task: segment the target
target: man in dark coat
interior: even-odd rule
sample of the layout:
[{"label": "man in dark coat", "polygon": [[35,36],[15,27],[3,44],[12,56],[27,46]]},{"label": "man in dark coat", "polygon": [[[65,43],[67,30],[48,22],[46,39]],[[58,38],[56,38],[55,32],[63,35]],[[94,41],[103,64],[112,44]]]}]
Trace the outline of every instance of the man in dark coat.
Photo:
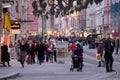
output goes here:
[{"label": "man in dark coat", "polygon": [[27,45],[27,51],[28,55],[30,55],[32,59],[32,62],[35,63],[35,59],[34,50],[34,45],[32,40],[29,40],[28,44]]},{"label": "man in dark coat", "polygon": [[38,56],[39,63],[40,65],[43,61],[44,63],[44,47],[42,42],[40,41],[39,41],[37,46]]},{"label": "man in dark coat", "polygon": [[2,59],[3,64],[4,68],[6,66],[5,63],[6,61],[9,67],[10,65],[9,60],[10,62],[10,56],[8,52],[8,47],[5,42],[4,42],[2,46],[1,47]]},{"label": "man in dark coat", "polygon": [[105,42],[105,56],[104,54],[106,65],[106,72],[113,72],[115,70],[112,69],[113,65],[113,60],[114,62],[112,54],[114,51],[114,44],[111,38],[110,39],[110,34],[107,35],[108,37]]}]

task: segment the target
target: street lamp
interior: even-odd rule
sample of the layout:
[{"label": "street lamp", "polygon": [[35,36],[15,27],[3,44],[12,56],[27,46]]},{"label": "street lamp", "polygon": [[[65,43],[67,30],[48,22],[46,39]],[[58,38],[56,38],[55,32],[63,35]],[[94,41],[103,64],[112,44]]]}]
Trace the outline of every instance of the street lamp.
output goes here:
[{"label": "street lamp", "polygon": [[46,17],[43,13],[42,16],[42,41],[44,41],[44,33],[46,33]]}]

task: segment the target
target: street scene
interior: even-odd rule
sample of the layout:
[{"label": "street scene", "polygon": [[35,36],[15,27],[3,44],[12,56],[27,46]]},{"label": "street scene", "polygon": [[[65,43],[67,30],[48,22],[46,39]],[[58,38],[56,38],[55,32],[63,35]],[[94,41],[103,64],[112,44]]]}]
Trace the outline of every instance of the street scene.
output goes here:
[{"label": "street scene", "polygon": [[[21,67],[20,63],[15,60],[13,60],[9,63],[11,63],[11,67],[2,68],[1,66],[1,73],[0,71],[1,76],[5,74],[7,75],[10,74],[17,73],[15,74],[19,73],[20,74],[16,77],[14,77],[12,78],[7,80],[27,80],[31,79],[38,80],[57,80],[55,79],[59,80],[63,79],[68,80],[120,80],[120,74],[119,72],[120,70],[118,66],[120,66],[119,58],[120,57],[113,54],[114,56],[115,61],[114,62],[114,69],[118,72],[116,73],[117,72],[106,73],[105,68],[106,67],[97,67],[98,61],[97,61],[95,56],[96,51],[95,49],[91,50],[90,51],[86,45],[84,48],[85,50],[84,55],[84,59],[83,63],[84,63],[83,71],[81,72],[77,72],[76,68],[72,73],[70,70],[71,62],[70,58],[61,59],[66,61],[64,62],[66,63],[52,63],[52,64],[48,62],[46,62],[41,65],[37,64],[38,63],[31,65],[29,65],[25,64],[25,68],[21,68]],[[9,72],[6,72],[7,71]]]},{"label": "street scene", "polygon": [[114,80],[120,80],[120,67],[119,69],[120,63],[120,0],[0,0],[0,80],[58,80]]}]

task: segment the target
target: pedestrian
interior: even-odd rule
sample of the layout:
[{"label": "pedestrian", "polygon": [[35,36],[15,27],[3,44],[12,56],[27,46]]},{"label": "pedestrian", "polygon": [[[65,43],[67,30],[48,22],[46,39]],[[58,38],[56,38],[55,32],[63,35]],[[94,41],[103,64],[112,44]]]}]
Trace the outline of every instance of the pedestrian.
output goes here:
[{"label": "pedestrian", "polygon": [[34,63],[35,65],[35,59],[34,48],[33,41],[31,40],[29,40],[27,46],[26,50],[27,49],[28,58],[27,62],[29,63],[27,64],[31,64]]},{"label": "pedestrian", "polygon": [[53,42],[51,41],[49,41],[49,45],[47,49],[48,55],[49,53],[49,57],[50,63],[53,63]]},{"label": "pedestrian", "polygon": [[3,46],[2,44],[1,49],[2,57],[3,67],[6,67],[5,62],[7,62],[8,66],[11,66],[9,62],[10,60],[10,55],[8,51],[8,47],[6,43],[7,42],[3,42]]},{"label": "pedestrian", "polygon": [[76,48],[76,45],[73,41],[71,45],[70,44],[70,49],[72,52],[73,54]]},{"label": "pedestrian", "polygon": [[110,33],[109,35],[108,33],[107,38],[105,42],[105,55],[104,55],[106,66],[106,72],[113,72],[114,71],[113,68],[113,62],[114,60],[112,55],[114,51],[114,44],[111,38],[110,37]]},{"label": "pedestrian", "polygon": [[[34,51],[35,59],[38,55],[38,51],[37,48],[38,42],[34,42]],[[37,59],[37,64],[38,62],[38,57]]]},{"label": "pedestrian", "polygon": [[119,40],[118,38],[115,42],[115,45],[116,55],[118,55],[119,49]]},{"label": "pedestrian", "polygon": [[82,46],[79,44],[77,44],[77,46],[74,52],[73,57],[75,54],[78,58],[78,62],[80,62],[76,65],[79,65],[77,71],[82,71],[83,65],[83,51],[84,53]]},{"label": "pedestrian", "polygon": [[15,45],[15,50],[17,54],[17,59],[19,62],[20,52],[20,40],[19,40],[15,42],[14,47]]},{"label": "pedestrian", "polygon": [[9,47],[10,58],[13,59],[14,59],[14,47],[12,43],[13,42],[10,42]]},{"label": "pedestrian", "polygon": [[47,41],[44,41],[44,45],[43,43],[44,47],[44,50],[46,62],[50,61],[49,60],[49,55],[47,50],[49,45]]},{"label": "pedestrian", "polygon": [[100,39],[98,43],[97,50],[97,54],[100,54],[101,59],[98,61],[98,66],[96,67],[101,67],[101,65],[102,63],[104,67],[105,65],[105,63],[103,59],[103,53],[104,49],[102,40]]},{"label": "pedestrian", "polygon": [[21,44],[20,45],[20,55],[19,60],[23,68],[24,68],[24,65],[26,53],[26,45],[24,41],[22,40]]},{"label": "pedestrian", "polygon": [[53,50],[54,62],[57,62],[57,56],[56,51],[57,51],[56,47],[56,43],[55,42],[51,45],[53,45]]},{"label": "pedestrian", "polygon": [[39,64],[43,63],[44,61],[44,47],[42,42],[40,41],[39,40],[37,47],[38,54],[37,57],[38,55]]}]

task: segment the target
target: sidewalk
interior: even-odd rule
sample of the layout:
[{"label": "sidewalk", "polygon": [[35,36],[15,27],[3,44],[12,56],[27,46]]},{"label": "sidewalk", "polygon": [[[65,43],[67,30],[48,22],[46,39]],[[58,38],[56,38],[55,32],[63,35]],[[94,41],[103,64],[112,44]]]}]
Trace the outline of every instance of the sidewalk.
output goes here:
[{"label": "sidewalk", "polygon": [[[19,73],[15,71],[17,71],[17,68],[15,67],[16,63],[15,65],[16,61],[15,63],[16,60],[12,60],[10,61],[11,67],[3,67],[1,63],[0,66],[0,80],[4,80],[8,79],[19,76]],[[17,63],[17,65],[18,65],[18,64]]]}]

